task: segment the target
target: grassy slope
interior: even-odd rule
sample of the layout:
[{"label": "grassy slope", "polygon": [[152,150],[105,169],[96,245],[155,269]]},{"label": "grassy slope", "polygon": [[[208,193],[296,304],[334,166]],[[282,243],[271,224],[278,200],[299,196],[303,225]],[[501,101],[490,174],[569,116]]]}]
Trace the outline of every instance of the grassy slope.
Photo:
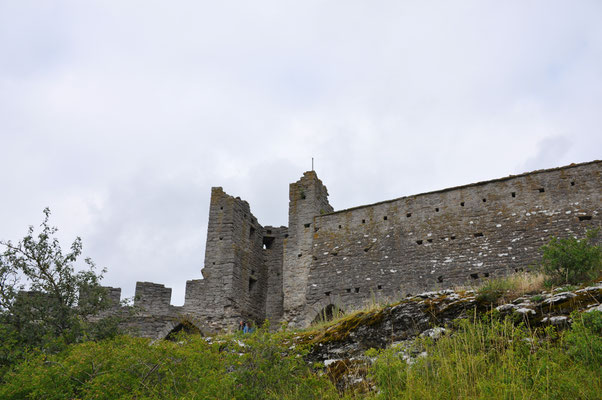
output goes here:
[{"label": "grassy slope", "polygon": [[[415,399],[561,399],[568,398],[599,399],[602,388],[602,312],[574,314],[572,329],[560,333],[552,328],[533,330],[491,317],[458,322],[452,333],[434,342],[430,339],[416,340],[410,349],[394,348],[368,352],[376,361],[367,372],[376,389],[366,393],[339,393],[328,378],[324,366],[307,364],[303,358],[308,349],[294,340],[300,332],[269,333],[266,328],[251,335],[227,335],[207,340],[198,336],[180,336],[177,342],[162,341],[152,344],[146,339],[123,337],[101,342],[89,342],[70,346],[66,351],[56,355],[46,355],[35,351],[4,377],[0,392],[2,399],[225,399],[329,399],[352,398]],[[325,323],[318,328],[312,328],[311,333],[324,335],[330,325]],[[407,362],[407,354],[420,355]],[[342,321],[353,319],[347,315]]]}]

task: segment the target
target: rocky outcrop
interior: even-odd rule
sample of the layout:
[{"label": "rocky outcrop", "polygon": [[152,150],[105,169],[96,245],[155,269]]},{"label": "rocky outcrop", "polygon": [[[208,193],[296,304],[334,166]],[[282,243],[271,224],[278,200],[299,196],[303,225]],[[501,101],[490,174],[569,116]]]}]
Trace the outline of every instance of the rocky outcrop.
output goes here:
[{"label": "rocky outcrop", "polygon": [[[460,318],[472,317],[486,313],[497,315],[501,318],[509,316],[532,327],[552,325],[562,328],[567,327],[571,324],[570,314],[574,311],[590,312],[595,310],[602,311],[602,281],[594,285],[585,287],[572,291],[563,291],[559,289],[520,297],[509,303],[497,306],[481,301],[478,295],[473,291],[458,292],[450,290],[423,293],[383,308],[357,312],[321,330],[308,331],[297,337],[298,341],[311,344],[311,350],[307,359],[312,362],[323,362],[327,373],[341,390],[351,387],[355,389],[367,389],[371,384],[364,379],[370,359],[364,355],[365,351],[371,348],[379,349],[410,342],[419,335],[431,337],[435,340],[449,329],[450,321]],[[408,350],[405,356],[409,362],[421,354],[413,354]],[[401,346],[407,349],[412,346]]]}]

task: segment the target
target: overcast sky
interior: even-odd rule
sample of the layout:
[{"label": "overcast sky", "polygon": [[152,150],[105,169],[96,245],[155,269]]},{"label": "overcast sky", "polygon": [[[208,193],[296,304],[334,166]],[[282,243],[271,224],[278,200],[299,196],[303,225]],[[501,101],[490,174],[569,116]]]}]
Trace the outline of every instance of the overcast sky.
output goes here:
[{"label": "overcast sky", "polygon": [[77,234],[83,238],[84,253],[109,270],[103,283],[123,288],[122,296],[133,296],[136,281],[152,281],[173,288],[172,304],[183,304],[185,280],[201,278],[211,186],[222,186],[227,193],[246,199],[262,225],[287,225],[288,183],[296,181],[315,159],[316,172],[329,189],[331,205],[338,209],[539,169],[602,158],[602,1],[588,1],[423,1],[284,1],[52,1],[0,0],[0,239],[19,240],[29,226],[41,223],[43,207],[50,207],[65,248]]}]

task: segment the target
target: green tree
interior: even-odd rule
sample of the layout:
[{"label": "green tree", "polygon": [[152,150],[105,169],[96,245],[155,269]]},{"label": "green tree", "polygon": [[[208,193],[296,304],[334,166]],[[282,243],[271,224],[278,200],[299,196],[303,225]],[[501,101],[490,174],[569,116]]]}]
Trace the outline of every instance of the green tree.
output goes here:
[{"label": "green tree", "polygon": [[[3,344],[12,343],[17,347],[26,348],[39,347],[50,351],[56,344],[67,344],[82,340],[93,331],[92,326],[99,321],[98,314],[110,306],[106,290],[99,284],[105,269],[97,273],[95,265],[89,258],[85,258],[85,268],[76,270],[76,264],[82,252],[82,240],[78,237],[74,240],[68,252],[63,252],[55,235],[58,229],[49,225],[50,210],[46,207],[40,231],[36,236],[33,225],[29,227],[27,235],[16,243],[9,241],[0,241],[3,252],[0,256],[0,326],[3,336]],[[6,363],[6,359],[0,361]]]},{"label": "green tree", "polygon": [[602,249],[596,242],[599,233],[599,229],[587,231],[585,239],[567,238],[560,239],[553,236],[549,243],[541,247],[542,252],[541,269],[547,277],[547,283],[552,285],[563,284],[576,284],[590,281],[597,278],[602,271]]}]

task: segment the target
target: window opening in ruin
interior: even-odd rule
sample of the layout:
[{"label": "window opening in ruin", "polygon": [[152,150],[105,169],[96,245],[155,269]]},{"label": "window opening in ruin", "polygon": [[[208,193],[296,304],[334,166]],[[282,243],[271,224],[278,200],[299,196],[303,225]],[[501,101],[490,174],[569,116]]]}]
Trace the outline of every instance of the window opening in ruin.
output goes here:
[{"label": "window opening in ruin", "polygon": [[253,227],[251,227],[249,233],[249,238],[252,238],[255,231],[255,228]]},{"label": "window opening in ruin", "polygon": [[219,237],[219,240],[223,240],[223,237]]},{"label": "window opening in ruin", "polygon": [[212,265],[215,265],[217,263],[213,262],[212,261]]},{"label": "window opening in ruin", "polygon": [[333,256],[337,256],[338,254],[338,252],[333,252],[332,254]]},{"label": "window opening in ruin", "polygon": [[442,283],[443,281],[443,276],[438,276],[437,278],[437,282]]},{"label": "window opening in ruin", "polygon": [[411,217],[412,214],[411,213],[407,213],[406,216],[407,218]]},{"label": "window opening in ruin", "polygon": [[357,287],[355,289],[355,293],[359,293],[360,289],[361,288]]},{"label": "window opening in ruin", "polygon": [[364,248],[364,252],[368,252],[370,249],[370,247],[366,247],[368,248]]},{"label": "window opening in ruin", "polygon": [[306,196],[304,191],[301,191],[300,196],[301,199],[306,199]]},{"label": "window opening in ruin", "polygon": [[304,224],[305,229],[306,228],[309,228],[311,224],[309,223],[308,223]]},{"label": "window opening in ruin", "polygon": [[314,227],[314,232],[318,232],[320,228],[318,227]]},{"label": "window opening in ruin", "polygon": [[288,238],[289,236],[290,235],[286,234],[285,233],[284,238]]},{"label": "window opening in ruin", "polygon": [[318,258],[316,256],[312,256],[312,258],[315,262]]},{"label": "window opening in ruin", "polygon": [[298,258],[302,257],[302,255],[300,252],[298,255]]},{"label": "window opening in ruin", "polygon": [[382,290],[382,285],[379,285],[377,286],[378,290]]},{"label": "window opening in ruin", "polygon": [[571,186],[575,186],[575,182],[573,181],[571,181],[570,184]]},{"label": "window opening in ruin", "polygon": [[223,210],[223,206],[222,207],[221,205],[220,210]]},{"label": "window opening in ruin", "polygon": [[384,216],[383,219],[384,220],[386,221],[388,219],[387,216]]},{"label": "window opening in ruin", "polygon": [[512,192],[511,195],[514,199],[516,196],[516,192]]},{"label": "window opening in ruin", "polygon": [[330,296],[332,294],[330,293],[332,292],[329,291],[325,292],[326,297],[327,296]]},{"label": "window opening in ruin", "polygon": [[255,275],[255,270],[252,269],[251,271],[251,275]]},{"label": "window opening in ruin", "polygon": [[460,204],[462,208],[463,207],[465,206],[465,202],[461,202]]},{"label": "window opening in ruin", "polygon": [[432,243],[433,241],[433,239],[427,239],[428,244],[429,243]]},{"label": "window opening in ruin", "polygon": [[479,277],[478,273],[472,273],[474,274],[470,274],[470,278],[475,280],[479,278]]},{"label": "window opening in ruin", "polygon": [[483,198],[482,201],[485,202],[487,201],[486,198]]},{"label": "window opening in ruin", "polygon": [[545,189],[544,188],[540,188],[537,190],[541,193],[544,193],[545,191]]},{"label": "window opening in ruin", "polygon": [[483,235],[483,233],[481,232],[477,232],[479,233],[474,233],[474,237],[482,237]]},{"label": "window opening in ruin", "polygon": [[249,292],[251,295],[254,291],[257,285],[257,279],[253,277],[250,277],[249,280]]},{"label": "window opening in ruin", "polygon": [[485,278],[489,277],[489,273],[487,271],[485,274],[484,272],[484,277],[487,277]]},{"label": "window opening in ruin", "polygon": [[455,240],[456,238],[456,236],[451,236],[450,238],[451,240]]},{"label": "window opening in ruin", "polygon": [[439,212],[439,208],[435,208],[435,211],[438,212]]},{"label": "window opening in ruin", "polygon": [[268,234],[272,234],[272,231],[270,230],[266,230],[267,235]]},{"label": "window opening in ruin", "polygon": [[275,239],[274,237],[266,236],[264,236],[263,239],[263,248],[266,249],[271,249]]},{"label": "window opening in ruin", "polygon": [[592,219],[592,216],[587,216],[588,215],[584,216],[580,216],[578,217],[579,221],[588,221]]},{"label": "window opening in ruin", "polygon": [[418,240],[415,242],[419,245],[421,245],[423,242],[423,240]]},{"label": "window opening in ruin", "polygon": [[351,288],[347,288],[346,291],[346,293],[351,293]]},{"label": "window opening in ruin", "polygon": [[365,219],[362,219],[362,224],[363,224],[367,221]]},{"label": "window opening in ruin", "polygon": [[338,225],[338,229],[342,229],[342,225]]}]

